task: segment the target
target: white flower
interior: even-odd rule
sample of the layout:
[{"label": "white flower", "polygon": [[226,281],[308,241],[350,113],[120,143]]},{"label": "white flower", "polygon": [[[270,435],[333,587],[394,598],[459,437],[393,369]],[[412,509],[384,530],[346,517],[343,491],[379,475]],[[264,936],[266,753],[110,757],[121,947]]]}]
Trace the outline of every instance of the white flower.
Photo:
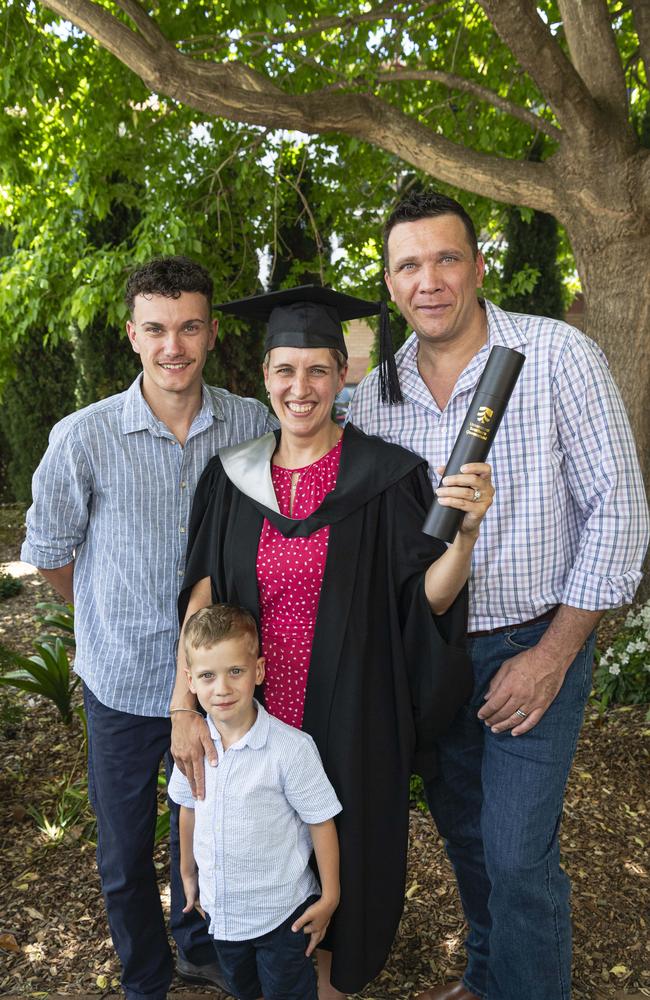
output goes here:
[{"label": "white flower", "polygon": [[620,673],[620,668],[621,667],[616,664],[612,664],[609,668],[609,673],[617,677]]},{"label": "white flower", "polygon": [[629,660],[629,656],[627,652],[623,652],[625,653],[621,653],[619,658],[622,665],[624,665],[628,664]]}]

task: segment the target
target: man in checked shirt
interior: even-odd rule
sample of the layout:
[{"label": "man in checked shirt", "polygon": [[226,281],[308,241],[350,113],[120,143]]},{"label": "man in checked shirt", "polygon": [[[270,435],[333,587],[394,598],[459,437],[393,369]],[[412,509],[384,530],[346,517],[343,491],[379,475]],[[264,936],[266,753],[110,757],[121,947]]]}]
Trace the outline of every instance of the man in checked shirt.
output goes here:
[{"label": "man in checked shirt", "polygon": [[429,804],[455,870],[469,930],[466,940],[467,964],[463,980],[427,989],[418,1000],[569,1000],[571,985],[571,932],[568,878],[560,867],[558,837],[564,791],[590,689],[595,628],[604,610],[630,602],[638,585],[648,538],[648,512],[629,422],[601,350],[578,331],[556,320],[505,312],[477,295],[485,271],[472,222],[458,202],[431,191],[413,193],[394,209],[384,228],[385,278],[392,298],[414,332],[395,357],[402,401],[393,405],[381,402],[376,369],[359,385],[348,418],[363,430],[422,454],[432,471],[446,463],[491,347],[497,343],[521,351],[527,358],[490,455],[497,494],[474,552],[470,591],[469,648],[475,675],[475,691],[440,747],[440,775],[426,788]]},{"label": "man in checked shirt", "polygon": [[[128,280],[126,298],[130,313],[127,330],[132,349],[140,356],[143,371],[129,389],[67,416],[52,429],[48,449],[33,478],[33,505],[27,514],[27,536],[21,553],[66,600],[75,604],[76,672],[82,677],[88,728],[89,795],[98,821],[98,863],[111,933],[122,967],[122,984],[127,1000],[165,1000],[173,968],[153,862],[158,768],[163,756],[171,769],[169,704],[174,681],[178,633],[177,598],[184,571],[187,526],[195,487],[204,466],[219,448],[259,436],[271,428],[266,408],[255,400],[243,399],[202,383],[202,369],[216,339],[217,321],[211,318],[212,281],[206,269],[185,257],[161,257],[135,270]],[[186,981],[222,984],[213,944],[198,913],[183,914],[184,897],[178,864],[178,808],[172,807],[171,925],[178,949],[177,971]],[[198,752],[214,761],[216,755],[212,741]],[[174,720],[181,728],[189,716]]]}]

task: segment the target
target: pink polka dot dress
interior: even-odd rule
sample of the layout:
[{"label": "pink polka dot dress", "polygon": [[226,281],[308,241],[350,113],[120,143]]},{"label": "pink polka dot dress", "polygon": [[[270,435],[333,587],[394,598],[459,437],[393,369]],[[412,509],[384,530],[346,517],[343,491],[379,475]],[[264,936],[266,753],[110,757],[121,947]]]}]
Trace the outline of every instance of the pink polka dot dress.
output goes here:
[{"label": "pink polka dot dress", "polygon": [[[264,694],[266,708],[272,715],[297,728],[302,727],[306,689],[317,613],[326,561],[330,526],[325,526],[306,537],[286,537],[265,518],[259,542],[256,566],[259,595],[262,652],[266,659],[266,675]],[[280,511],[285,516],[300,520],[313,513],[336,484],[341,452],[341,440],[338,444],[315,463],[302,469],[288,469],[272,465],[272,479]],[[292,478],[298,472],[292,511],[291,492]]]}]

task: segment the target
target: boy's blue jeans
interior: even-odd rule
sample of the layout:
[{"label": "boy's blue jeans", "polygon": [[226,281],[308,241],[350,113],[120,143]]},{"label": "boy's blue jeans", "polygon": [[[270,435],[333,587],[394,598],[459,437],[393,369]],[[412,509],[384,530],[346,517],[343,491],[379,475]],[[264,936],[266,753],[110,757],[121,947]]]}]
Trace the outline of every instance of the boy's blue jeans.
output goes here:
[{"label": "boy's blue jeans", "polygon": [[[88,784],[90,801],[97,818],[97,860],[112,938],[122,966],[122,984],[127,1000],[164,1000],[172,979],[173,965],[160,899],[153,856],[157,806],[157,781],[160,762],[169,752],[171,724],[169,719],[144,717],[113,710],[102,704],[84,684],[84,700],[88,730]],[[216,962],[216,954],[205,924],[197,910],[186,915],[181,912],[185,902],[179,868],[178,807],[174,806],[171,815],[171,927],[180,955],[198,965]]]},{"label": "boy's blue jeans", "polygon": [[474,668],[475,686],[470,705],[464,707],[440,746],[440,775],[426,786],[427,800],[455,870],[469,931],[466,941],[467,965],[464,981],[468,990],[490,1000],[569,1000],[571,988],[571,931],[568,878],[561,869],[558,838],[564,792],[590,690],[595,636],[591,636],[577,655],[556,698],[538,724],[526,734],[513,738],[509,733],[493,734],[476,716],[490,681],[503,661],[537,644],[549,624],[545,622],[469,640],[468,647]]}]

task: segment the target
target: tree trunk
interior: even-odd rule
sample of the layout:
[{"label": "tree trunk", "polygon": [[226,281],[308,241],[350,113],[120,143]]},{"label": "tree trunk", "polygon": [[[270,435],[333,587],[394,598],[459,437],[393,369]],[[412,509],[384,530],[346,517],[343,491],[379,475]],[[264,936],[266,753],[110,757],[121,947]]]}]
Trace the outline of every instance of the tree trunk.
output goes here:
[{"label": "tree trunk", "polygon": [[584,292],[586,307],[585,331],[606,353],[613,376],[622,394],[635,435],[638,453],[647,484],[650,479],[650,286],[647,263],[650,258],[650,232],[640,235],[636,225],[633,233],[618,232],[616,238],[597,230],[595,222],[588,234],[581,228],[580,234],[570,234]]}]

